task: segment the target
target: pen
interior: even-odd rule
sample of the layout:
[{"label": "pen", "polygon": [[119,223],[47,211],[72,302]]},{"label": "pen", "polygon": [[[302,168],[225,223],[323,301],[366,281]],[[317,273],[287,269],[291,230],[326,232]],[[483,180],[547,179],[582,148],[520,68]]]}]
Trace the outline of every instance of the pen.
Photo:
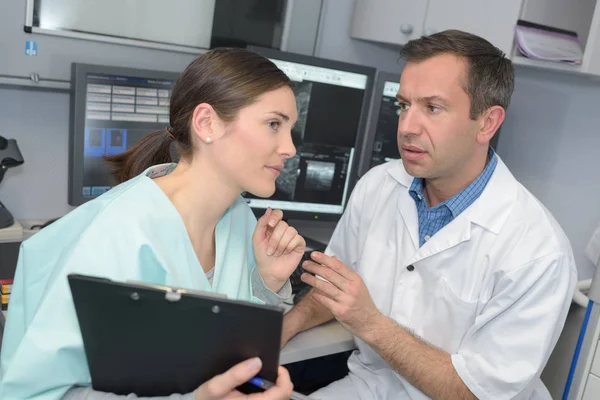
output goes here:
[{"label": "pen", "polygon": [[[258,377],[254,378],[250,379],[249,383],[250,383],[258,387],[266,390],[276,385],[273,383]],[[293,400],[311,400],[310,398],[300,393],[293,391],[290,399]]]}]

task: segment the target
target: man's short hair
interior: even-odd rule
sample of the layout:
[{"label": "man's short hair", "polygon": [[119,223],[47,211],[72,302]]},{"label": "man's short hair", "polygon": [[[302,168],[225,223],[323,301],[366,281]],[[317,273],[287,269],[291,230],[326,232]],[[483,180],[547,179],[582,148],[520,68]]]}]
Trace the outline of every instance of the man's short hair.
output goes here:
[{"label": "man's short hair", "polygon": [[514,89],[514,69],[511,61],[507,59],[502,51],[483,38],[473,34],[457,30],[448,30],[409,41],[400,51],[400,56],[408,62],[418,63],[439,55],[452,54],[464,58],[467,63],[467,75],[463,87],[470,99],[470,118],[475,119],[490,107],[497,105],[507,109]]}]

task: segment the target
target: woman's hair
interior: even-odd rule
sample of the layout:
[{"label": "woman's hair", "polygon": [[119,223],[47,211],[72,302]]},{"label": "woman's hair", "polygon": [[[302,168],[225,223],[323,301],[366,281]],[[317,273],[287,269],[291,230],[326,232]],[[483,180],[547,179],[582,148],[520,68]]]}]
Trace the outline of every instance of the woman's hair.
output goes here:
[{"label": "woman's hair", "polygon": [[192,115],[198,104],[205,103],[211,105],[219,117],[226,122],[233,121],[241,109],[255,102],[262,94],[284,86],[293,87],[292,83],[285,73],[269,60],[255,53],[239,48],[217,48],[207,52],[193,61],[180,76],[172,90],[170,101],[170,126],[147,135],[134,146],[121,154],[105,157],[111,167],[113,177],[121,183],[140,174],[152,165],[171,162],[170,144],[173,140],[178,155],[182,158],[190,157],[193,152],[192,135],[190,127]]}]

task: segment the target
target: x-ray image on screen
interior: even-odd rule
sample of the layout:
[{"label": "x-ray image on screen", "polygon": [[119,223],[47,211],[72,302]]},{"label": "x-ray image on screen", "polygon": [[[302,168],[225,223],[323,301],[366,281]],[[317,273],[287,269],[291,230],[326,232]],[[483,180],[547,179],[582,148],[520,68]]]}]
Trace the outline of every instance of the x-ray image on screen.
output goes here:
[{"label": "x-ray image on screen", "polygon": [[307,163],[307,169],[305,185],[306,189],[318,191],[328,191],[332,188],[336,164],[334,163],[321,161],[309,160]]},{"label": "x-ray image on screen", "polygon": [[[297,119],[291,130],[291,135],[295,148],[295,156],[285,160],[285,166],[276,180],[274,194],[266,198],[260,198],[248,191],[243,194],[250,206],[256,210],[270,208],[299,213],[300,217],[316,218],[341,215],[345,207],[345,202],[352,187],[355,146],[362,142],[357,136],[363,133],[361,129],[361,120],[366,112],[365,105],[370,94],[368,86],[374,70],[360,66],[331,62],[310,57],[305,58],[306,62],[302,62],[299,55],[276,52],[270,60],[291,79],[296,105]],[[270,49],[260,49],[270,54]]]},{"label": "x-ray image on screen", "polygon": [[299,174],[300,155],[296,154],[295,156],[287,160],[284,167],[276,181],[276,186],[277,190],[276,197],[282,200],[293,200],[296,189],[296,185]]},{"label": "x-ray image on screen", "polygon": [[294,90],[296,99],[298,119],[296,124],[292,131],[292,135],[294,143],[297,146],[302,144],[304,140],[306,124],[307,119],[312,87],[313,86],[312,82],[306,81],[301,82],[295,82],[295,88]]}]

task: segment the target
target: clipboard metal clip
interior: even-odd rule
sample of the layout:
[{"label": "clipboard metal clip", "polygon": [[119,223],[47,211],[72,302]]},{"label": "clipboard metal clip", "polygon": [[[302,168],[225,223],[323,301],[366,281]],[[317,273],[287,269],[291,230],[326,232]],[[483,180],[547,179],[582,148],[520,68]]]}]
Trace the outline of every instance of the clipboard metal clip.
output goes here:
[{"label": "clipboard metal clip", "polygon": [[169,289],[165,291],[165,298],[167,301],[174,302],[178,302],[181,298],[181,291],[178,289],[169,288]]}]

